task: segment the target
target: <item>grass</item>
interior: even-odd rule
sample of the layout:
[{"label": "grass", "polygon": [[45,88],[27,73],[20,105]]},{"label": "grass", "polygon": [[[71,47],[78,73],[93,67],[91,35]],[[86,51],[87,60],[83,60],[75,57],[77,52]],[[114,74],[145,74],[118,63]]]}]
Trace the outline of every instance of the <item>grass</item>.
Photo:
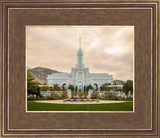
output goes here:
[{"label": "grass", "polygon": [[32,101],[28,101],[27,104],[27,111],[133,111],[133,102],[116,103],[102,104],[61,104],[45,103],[40,103]]}]

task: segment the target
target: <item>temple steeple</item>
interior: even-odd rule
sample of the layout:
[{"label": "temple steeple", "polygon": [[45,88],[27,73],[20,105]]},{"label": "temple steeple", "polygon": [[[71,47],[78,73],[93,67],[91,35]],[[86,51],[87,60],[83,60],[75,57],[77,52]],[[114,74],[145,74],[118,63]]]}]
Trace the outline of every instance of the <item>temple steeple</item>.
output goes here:
[{"label": "temple steeple", "polygon": [[82,68],[83,66],[84,68],[83,59],[83,51],[81,49],[81,38],[79,38],[79,50],[77,52],[77,62],[76,67]]},{"label": "temple steeple", "polygon": [[81,36],[79,39],[79,50],[81,50]]}]

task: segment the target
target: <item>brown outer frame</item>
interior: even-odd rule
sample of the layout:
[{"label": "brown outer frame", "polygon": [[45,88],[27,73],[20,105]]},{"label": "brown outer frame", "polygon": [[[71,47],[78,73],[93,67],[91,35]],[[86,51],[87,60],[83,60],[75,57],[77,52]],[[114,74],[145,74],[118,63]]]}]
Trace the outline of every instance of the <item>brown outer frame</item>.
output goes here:
[{"label": "brown outer frame", "polygon": [[[56,136],[79,135],[91,135],[96,137],[102,135],[100,136],[105,136],[116,135],[113,137],[143,137],[141,136],[148,137],[158,137],[159,133],[158,130],[158,116],[159,112],[158,107],[159,102],[157,105],[158,99],[158,92],[159,92],[157,84],[158,84],[158,81],[159,77],[157,80],[159,70],[158,69],[158,60],[159,62],[158,55],[159,51],[157,50],[159,49],[158,44],[159,37],[158,36],[158,21],[159,17],[157,12],[159,4],[159,1],[145,1],[133,2],[135,1],[129,2],[125,1],[121,2],[111,1],[98,1],[98,2],[102,8],[104,4],[117,5],[133,6],[134,5],[139,6],[143,6],[152,8],[153,12],[153,59],[152,57],[153,65],[153,88],[153,98],[152,115],[153,127],[150,128],[152,129],[146,129],[138,131],[138,129],[133,131],[125,130],[119,130],[121,129],[114,131],[110,130],[106,131],[100,131],[99,133],[97,129],[96,132],[86,131],[76,130],[75,132],[71,131],[67,131],[67,135],[65,131],[49,131],[51,130],[45,131],[41,130],[37,131],[33,130],[34,131],[26,131],[22,130],[17,131],[16,129],[8,129],[9,121],[8,123],[7,116],[8,112],[7,107],[7,93],[6,95],[7,89],[8,89],[7,84],[4,80],[6,81],[8,73],[3,71],[8,68],[7,60],[8,60],[7,56],[8,54],[6,50],[7,45],[8,45],[6,40],[7,38],[7,30],[6,32],[7,27],[6,22],[9,20],[6,18],[8,13],[7,14],[6,8],[7,10],[10,6],[14,4],[20,7],[25,5],[23,4],[35,3],[33,4],[42,5],[47,5],[47,3],[52,4],[57,4],[57,1],[42,1],[44,0],[39,1],[35,0],[31,2],[23,0],[11,1],[7,0],[9,1],[1,1],[1,12],[3,9],[3,16],[2,13],[3,19],[3,24],[1,21],[0,27],[4,28],[3,29],[1,33],[1,35],[3,31],[3,34],[1,38],[3,41],[2,50],[3,48],[2,54],[3,56],[1,61],[3,66],[2,71],[2,78],[2,102],[2,130],[2,136],[44,136],[53,136],[58,135]],[[66,3],[62,6],[67,6],[68,3],[72,4],[75,3],[80,4],[85,3],[87,6],[88,2],[96,4],[97,1],[75,1],[64,1],[66,0],[60,2],[62,3]],[[3,98],[4,95],[4,100]],[[75,133],[80,133],[78,134]]]}]

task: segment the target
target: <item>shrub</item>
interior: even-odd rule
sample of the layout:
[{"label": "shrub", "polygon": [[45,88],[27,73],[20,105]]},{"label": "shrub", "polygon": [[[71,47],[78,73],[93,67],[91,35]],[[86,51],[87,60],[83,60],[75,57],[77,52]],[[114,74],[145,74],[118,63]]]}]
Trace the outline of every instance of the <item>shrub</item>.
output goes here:
[{"label": "shrub", "polygon": [[109,92],[111,93],[107,93],[109,94],[105,97],[106,96],[101,97],[101,100],[115,100],[128,101],[133,101],[133,98],[131,97],[125,97],[127,98],[122,97],[118,97],[113,93]]},{"label": "shrub", "polygon": [[111,100],[115,100],[116,98],[116,94],[111,92],[108,93],[108,98]]},{"label": "shrub", "polygon": [[76,93],[72,92],[71,93],[71,97],[73,100],[73,96],[76,96]]},{"label": "shrub", "polygon": [[84,91],[82,94],[86,97],[87,95],[88,97],[88,92]]},{"label": "shrub", "polygon": [[61,99],[69,98],[68,97],[67,92],[63,92],[61,95]]},{"label": "shrub", "polygon": [[83,93],[78,93],[79,97],[82,97]]},{"label": "shrub", "polygon": [[51,100],[57,100],[59,95],[54,92],[50,95],[52,96],[47,99]]},{"label": "shrub", "polygon": [[86,98],[87,101],[91,100],[89,99],[91,98]]},{"label": "shrub", "polygon": [[104,98],[108,97],[108,92],[104,92]]},{"label": "shrub", "polygon": [[26,100],[47,100],[47,97],[42,97],[44,96],[39,97],[35,97],[31,96],[26,98],[28,99]]},{"label": "shrub", "polygon": [[36,97],[27,97],[27,100],[35,100]]},{"label": "shrub", "polygon": [[100,98],[99,93],[95,91],[95,93],[94,91],[91,95],[91,99],[99,99]]},{"label": "shrub", "polygon": [[118,100],[129,101],[133,101],[133,98],[131,97],[125,97],[127,98],[122,97],[118,97]]}]

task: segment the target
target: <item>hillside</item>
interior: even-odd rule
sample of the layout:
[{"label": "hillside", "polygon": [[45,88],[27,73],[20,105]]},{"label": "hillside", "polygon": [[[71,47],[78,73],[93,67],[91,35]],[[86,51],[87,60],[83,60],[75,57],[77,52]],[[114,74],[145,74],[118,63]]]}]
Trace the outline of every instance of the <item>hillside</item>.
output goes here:
[{"label": "hillside", "polygon": [[48,75],[49,75],[53,73],[61,73],[55,70],[50,69],[42,67],[37,67],[35,68],[29,69],[30,73],[31,73],[35,80],[36,81],[40,82],[42,84],[47,83],[47,78],[46,80],[47,76]]}]

